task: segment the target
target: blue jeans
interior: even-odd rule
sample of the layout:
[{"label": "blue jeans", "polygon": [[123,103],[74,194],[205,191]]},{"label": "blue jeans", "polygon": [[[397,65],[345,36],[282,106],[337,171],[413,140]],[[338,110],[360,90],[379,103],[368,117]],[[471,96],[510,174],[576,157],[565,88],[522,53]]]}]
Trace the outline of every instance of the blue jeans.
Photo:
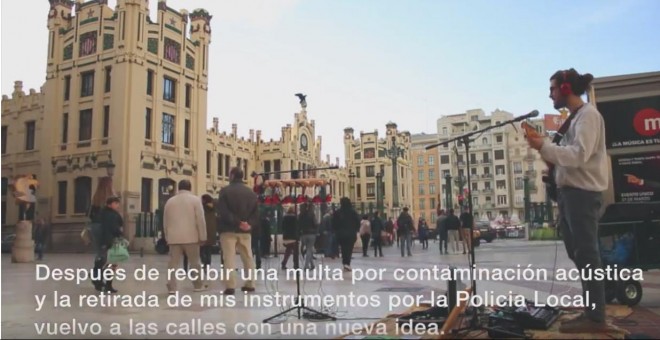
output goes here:
[{"label": "blue jeans", "polygon": [[333,233],[328,233],[325,235],[324,254],[327,257],[334,257],[338,256],[338,242],[335,234]]},{"label": "blue jeans", "polygon": [[405,256],[405,249],[407,249],[407,253],[410,257],[412,254],[411,255],[412,238],[412,234],[410,233],[405,233],[407,234],[402,234],[400,239],[401,245],[400,250],[401,248],[401,257]]},{"label": "blue jeans", "polygon": [[314,268],[313,256],[315,240],[316,240],[316,235],[314,234],[304,234],[306,235],[302,235],[302,242],[305,247],[305,263],[303,268],[307,269],[311,269]]},{"label": "blue jeans", "polygon": [[35,253],[37,254],[37,258],[38,260],[42,260],[43,258],[43,253],[44,243],[40,241],[39,242],[35,242]]}]

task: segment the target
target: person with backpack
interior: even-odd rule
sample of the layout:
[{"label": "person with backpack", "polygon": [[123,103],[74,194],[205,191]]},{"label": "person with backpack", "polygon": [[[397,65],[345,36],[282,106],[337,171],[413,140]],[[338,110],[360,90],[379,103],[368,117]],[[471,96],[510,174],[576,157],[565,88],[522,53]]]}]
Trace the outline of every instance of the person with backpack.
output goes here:
[{"label": "person with backpack", "polygon": [[360,223],[360,227],[359,232],[362,243],[363,257],[368,257],[368,251],[369,241],[371,238],[371,224],[369,220],[368,215],[364,215]]}]

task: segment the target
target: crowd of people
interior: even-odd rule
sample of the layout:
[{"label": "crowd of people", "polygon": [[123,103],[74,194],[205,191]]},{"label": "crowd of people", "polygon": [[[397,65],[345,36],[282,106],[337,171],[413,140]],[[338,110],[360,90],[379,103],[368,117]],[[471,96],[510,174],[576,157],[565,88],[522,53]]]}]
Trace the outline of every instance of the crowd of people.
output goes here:
[{"label": "crowd of people", "polygon": [[[218,244],[221,251],[221,265],[225,268],[237,268],[236,257],[237,252],[245,269],[252,270],[261,267],[261,259],[269,255],[272,241],[271,228],[272,215],[259,212],[258,195],[243,183],[244,172],[237,167],[230,170],[230,183],[221,190],[217,200],[206,193],[200,197],[193,195],[191,182],[183,179],[177,184],[177,193],[167,200],[162,211],[162,231],[169,249],[168,270],[199,268],[201,272],[211,267],[213,248]],[[378,211],[360,216],[348,197],[342,197],[336,210],[329,209],[322,217],[317,218],[312,203],[303,203],[288,207],[281,219],[282,243],[285,249],[280,269],[287,269],[289,259],[293,257],[293,267],[313,271],[317,252],[331,259],[341,257],[344,271],[351,271],[351,261],[358,236],[361,240],[363,257],[368,257],[372,247],[374,257],[383,257],[383,246],[396,245],[401,251],[402,257],[411,256],[414,234],[418,237],[424,251],[428,248],[429,228],[425,220],[420,219],[416,226],[406,207],[397,218],[382,219]],[[109,252],[123,236],[124,222],[119,212],[120,200],[113,192],[111,183],[101,181],[92,201],[89,229],[95,250],[95,257],[92,272],[92,283],[97,290],[112,293],[118,292],[113,286],[112,273],[120,265],[108,257]],[[458,229],[470,222],[462,217],[460,221],[450,209],[447,215],[441,214],[437,224],[441,241],[440,252],[447,251],[447,234],[455,252],[458,248]],[[237,287],[237,273],[230,270],[226,276],[224,294],[235,294]],[[246,280],[240,288],[244,292],[255,292],[254,280]],[[169,294],[176,294],[178,281],[172,278],[166,283]],[[195,291],[203,291],[209,286],[199,278],[192,283]],[[303,265],[298,264],[300,253],[304,261]]]}]

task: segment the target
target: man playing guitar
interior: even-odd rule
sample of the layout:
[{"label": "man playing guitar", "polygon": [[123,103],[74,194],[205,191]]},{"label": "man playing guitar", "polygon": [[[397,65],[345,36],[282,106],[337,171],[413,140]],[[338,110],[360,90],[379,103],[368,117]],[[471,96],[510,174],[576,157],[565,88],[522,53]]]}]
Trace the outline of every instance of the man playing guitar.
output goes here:
[{"label": "man playing guitar", "polygon": [[[527,140],[530,147],[537,150],[545,161],[554,165],[554,177],[557,187],[557,200],[559,211],[559,222],[568,256],[580,270],[586,268],[590,270],[602,267],[598,239],[598,221],[603,200],[602,193],[608,186],[608,167],[605,142],[605,128],[602,116],[593,105],[584,102],[581,97],[586,91],[593,79],[591,74],[580,75],[575,69],[555,72],[550,79],[550,96],[556,109],[567,107],[571,114],[565,134],[557,146],[537,135],[528,134]],[[578,318],[561,323],[560,331],[567,333],[590,333],[606,331],[604,282],[593,280],[588,281],[582,280],[583,295],[588,297],[589,305]]]}]

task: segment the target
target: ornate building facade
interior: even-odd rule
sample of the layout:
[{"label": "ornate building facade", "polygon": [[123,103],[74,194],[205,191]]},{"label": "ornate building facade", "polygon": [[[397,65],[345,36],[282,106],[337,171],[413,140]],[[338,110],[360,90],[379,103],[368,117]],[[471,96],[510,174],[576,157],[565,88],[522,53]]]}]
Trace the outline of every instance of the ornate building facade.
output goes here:
[{"label": "ornate building facade", "polygon": [[385,136],[380,138],[377,130],[370,132],[360,132],[360,139],[355,138],[353,128],[345,128],[344,133],[344,139],[346,166],[349,172],[349,196],[361,213],[366,213],[377,209],[388,216],[397,216],[403,207],[412,208],[412,181],[410,159],[411,134],[406,131],[399,131],[395,123],[387,123]]},{"label": "ornate building facade", "polygon": [[[248,139],[237,136],[237,126],[233,125],[231,133],[220,132],[217,117],[211,129],[207,129],[207,98],[211,15],[201,8],[190,13],[169,8],[164,0],[158,2],[157,22],[151,22],[147,0],[118,0],[114,10],[103,0],[87,1],[52,0],[47,22],[49,38],[46,80],[40,92],[31,89],[27,95],[23,90],[21,81],[17,81],[11,97],[2,95],[2,224],[14,225],[20,217],[8,189],[12,177],[23,174],[35,174],[39,180],[37,213],[51,222],[53,246],[79,243],[70,234],[78,232],[88,222],[87,213],[94,190],[103,177],[112,176],[114,190],[122,197],[122,210],[127,223],[126,236],[133,237],[135,217],[142,212],[151,212],[162,207],[181,179],[191,180],[194,193],[217,195],[221,187],[227,184],[229,169],[233,166],[244,167],[248,184],[250,173],[326,167],[340,163],[321,159],[321,136],[316,136],[314,120],[308,121],[305,105],[290,125],[284,126],[279,140],[263,141],[260,131],[251,131]],[[303,171],[301,175],[324,177],[330,182],[329,190],[335,202],[346,192],[348,177],[344,168],[316,172]]]}]

